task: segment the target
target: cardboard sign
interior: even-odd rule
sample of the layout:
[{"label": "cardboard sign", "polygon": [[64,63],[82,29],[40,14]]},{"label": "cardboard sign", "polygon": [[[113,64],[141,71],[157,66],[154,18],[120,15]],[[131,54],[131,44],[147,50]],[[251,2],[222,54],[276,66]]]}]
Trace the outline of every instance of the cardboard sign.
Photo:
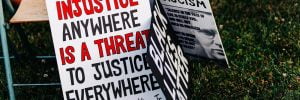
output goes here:
[{"label": "cardboard sign", "polygon": [[155,77],[146,62],[146,49],[147,43],[146,39],[150,31],[151,15],[149,0],[46,0],[47,9],[50,23],[55,50],[62,88],[63,94],[65,100],[120,100],[148,100],[165,99],[165,98]]},{"label": "cardboard sign", "polygon": [[208,59],[216,61],[222,66],[228,67],[228,62],[221,40],[215,21],[209,1],[210,0],[188,0],[184,1],[178,0],[160,0],[170,22],[173,28],[177,35],[181,46],[186,56],[190,59],[195,60],[199,60]]},{"label": "cardboard sign", "polygon": [[148,45],[147,60],[149,64],[163,91],[167,99],[168,100],[188,100],[189,93],[188,92],[188,80],[189,82],[188,73],[189,71],[188,66],[188,62],[184,55],[182,50],[179,44],[176,36],[175,33],[172,28],[160,3],[160,0],[155,0],[152,12],[153,16],[152,20],[151,27],[150,37],[148,41]]}]

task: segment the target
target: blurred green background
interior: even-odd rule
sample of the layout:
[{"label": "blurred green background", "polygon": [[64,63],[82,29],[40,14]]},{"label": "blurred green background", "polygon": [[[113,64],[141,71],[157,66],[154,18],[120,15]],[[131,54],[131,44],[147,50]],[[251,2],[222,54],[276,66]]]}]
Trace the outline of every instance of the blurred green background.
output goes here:
[{"label": "blurred green background", "polygon": [[[242,99],[246,100],[251,99],[289,99],[300,100],[300,8],[300,0],[210,0],[212,4],[213,9],[216,20],[226,53],[228,57],[231,68],[227,69],[220,68],[214,65],[212,61],[193,62],[190,70],[191,90],[192,100],[207,99]],[[41,23],[26,23],[21,25],[25,30],[24,36],[19,36],[15,31],[14,24],[9,31],[8,29],[10,41],[10,53],[15,54],[16,58],[11,60],[15,83],[36,83],[59,82],[59,78],[55,59],[36,59],[32,56],[39,55],[54,55],[52,42],[50,28],[47,22]],[[55,86],[51,87],[50,86],[37,88],[31,87],[16,87],[15,91],[17,95],[17,99],[28,100],[61,99],[61,92],[60,87]],[[0,71],[0,100],[9,98],[6,86],[6,82],[3,64],[3,60],[1,60]],[[28,45],[20,40],[28,38],[30,44]]]}]

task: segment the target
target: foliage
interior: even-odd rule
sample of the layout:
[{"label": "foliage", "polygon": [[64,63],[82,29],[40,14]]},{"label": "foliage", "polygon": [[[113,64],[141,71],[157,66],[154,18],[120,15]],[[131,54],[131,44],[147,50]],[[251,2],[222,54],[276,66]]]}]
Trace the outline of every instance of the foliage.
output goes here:
[{"label": "foliage", "polygon": [[[225,69],[214,66],[213,62],[206,61],[200,62],[193,62],[190,75],[191,85],[191,94],[193,100],[206,99],[292,99],[300,99],[300,8],[300,0],[211,0],[212,5],[225,50],[229,60],[231,68]],[[15,31],[15,25],[13,25],[9,31],[10,45],[10,53],[16,57],[12,62],[15,83],[34,83],[59,82],[59,79],[55,59],[37,59],[32,56],[39,55],[54,55],[49,26],[47,23],[26,23],[21,25],[25,30],[24,36],[18,35]],[[61,91],[59,87],[42,87],[38,88],[18,87],[16,89],[17,99],[37,99],[37,100],[50,98],[57,99],[61,98]],[[7,98],[6,82],[3,64],[3,60],[0,69],[0,97]],[[28,37],[29,43],[28,45],[21,40]]]}]

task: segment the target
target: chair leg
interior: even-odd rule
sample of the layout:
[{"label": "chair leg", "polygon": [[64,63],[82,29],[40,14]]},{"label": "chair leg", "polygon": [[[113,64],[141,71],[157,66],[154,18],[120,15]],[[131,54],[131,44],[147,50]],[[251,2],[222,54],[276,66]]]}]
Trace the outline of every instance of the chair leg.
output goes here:
[{"label": "chair leg", "polygon": [[13,80],[11,70],[10,62],[9,53],[7,41],[7,36],[5,26],[4,17],[3,6],[1,1],[0,4],[0,24],[1,40],[3,53],[4,59],[4,64],[6,75],[8,85],[9,95],[10,100],[15,100],[14,90],[13,85]]}]

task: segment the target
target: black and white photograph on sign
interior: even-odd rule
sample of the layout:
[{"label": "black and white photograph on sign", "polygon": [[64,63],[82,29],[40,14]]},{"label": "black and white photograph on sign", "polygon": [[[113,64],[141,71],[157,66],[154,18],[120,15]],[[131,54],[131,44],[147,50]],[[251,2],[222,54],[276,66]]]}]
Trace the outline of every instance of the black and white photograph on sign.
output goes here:
[{"label": "black and white photograph on sign", "polygon": [[188,61],[184,55],[184,54],[175,34],[170,23],[167,19],[166,15],[161,5],[159,0],[155,0],[152,12],[153,18],[152,16],[152,20],[148,42],[147,55],[147,61],[165,96],[167,100],[188,100],[189,98],[189,90],[188,85],[189,80],[188,71],[189,73],[188,65]]},{"label": "black and white photograph on sign", "polygon": [[215,21],[210,5],[208,0],[197,0],[191,1],[187,3],[178,2],[170,0],[161,0],[165,11],[167,14],[169,21],[170,21],[173,28],[179,38],[180,45],[181,45],[184,51],[184,52],[188,57],[189,58],[193,60],[206,59],[210,59],[216,61],[219,65],[224,66],[228,66],[227,59],[221,40]]}]

